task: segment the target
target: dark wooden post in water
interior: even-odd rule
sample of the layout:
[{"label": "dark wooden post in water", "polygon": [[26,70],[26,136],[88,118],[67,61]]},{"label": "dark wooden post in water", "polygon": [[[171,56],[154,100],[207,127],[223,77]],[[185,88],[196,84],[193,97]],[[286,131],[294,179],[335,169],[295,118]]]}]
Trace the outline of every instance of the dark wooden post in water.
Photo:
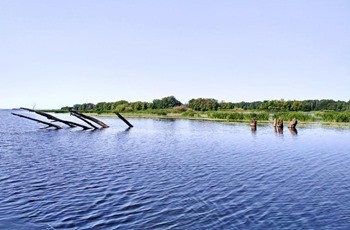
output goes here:
[{"label": "dark wooden post in water", "polygon": [[53,127],[57,129],[61,129],[61,127],[57,125],[47,122],[46,122],[36,119],[26,116],[14,113],[10,113],[13,115],[23,118],[38,122],[39,123],[41,123],[47,125],[47,127],[44,127],[45,129],[51,127]]},{"label": "dark wooden post in water", "polygon": [[93,117],[80,113],[74,110],[68,110],[72,113],[70,114],[75,114],[80,116],[80,117],[94,122],[101,126],[103,128],[109,128],[109,126],[103,122]]},{"label": "dark wooden post in water", "polygon": [[133,125],[125,119],[122,115],[117,112],[115,114],[123,121],[131,128],[133,127]]},{"label": "dark wooden post in water", "polygon": [[290,131],[293,136],[297,135],[297,133],[298,133],[296,128],[297,124],[298,123],[296,118],[293,118],[290,122],[288,126],[288,127]]},{"label": "dark wooden post in water", "polygon": [[88,129],[92,129],[91,128],[81,124],[69,121],[63,120],[54,116],[50,114],[35,110],[21,107],[20,109],[26,110],[32,112],[33,112],[40,115],[45,117],[50,120],[60,122],[65,124],[72,128],[77,126],[83,128],[84,130]]},{"label": "dark wooden post in water", "polygon": [[277,118],[279,119],[274,119],[273,125],[274,127],[275,132],[281,134],[283,134],[283,119],[281,118]]},{"label": "dark wooden post in water", "polygon": [[257,122],[255,118],[252,118],[250,122],[250,126],[252,131],[256,131],[257,126]]},{"label": "dark wooden post in water", "polygon": [[83,121],[88,124],[95,129],[98,129],[98,127],[94,125],[90,122],[84,118],[77,114],[71,112],[71,116],[72,115]]},{"label": "dark wooden post in water", "polygon": [[281,118],[277,118],[279,119],[274,119],[273,127],[274,125],[274,127],[278,127],[283,128],[283,119]]},{"label": "dark wooden post in water", "polygon": [[293,118],[292,121],[290,121],[288,128],[295,129],[297,125],[298,122],[296,118]]}]

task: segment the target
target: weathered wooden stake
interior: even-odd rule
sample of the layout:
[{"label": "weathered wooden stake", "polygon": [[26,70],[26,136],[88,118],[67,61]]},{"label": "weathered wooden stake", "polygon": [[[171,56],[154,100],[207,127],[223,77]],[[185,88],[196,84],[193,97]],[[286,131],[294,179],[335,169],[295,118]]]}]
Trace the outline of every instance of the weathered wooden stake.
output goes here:
[{"label": "weathered wooden stake", "polygon": [[274,126],[275,127],[279,127],[283,128],[283,119],[281,118],[277,119],[274,119],[273,127]]},{"label": "weathered wooden stake", "polygon": [[250,122],[251,131],[255,132],[257,129],[257,120],[254,118],[252,118]]},{"label": "weathered wooden stake", "polygon": [[257,120],[254,118],[252,118],[250,122],[250,126],[255,126],[256,128],[257,124]]},{"label": "weathered wooden stake", "polygon": [[74,110],[69,110],[71,113],[79,115],[81,117],[94,122],[100,125],[101,127],[105,128],[109,128],[109,126],[103,122],[93,117],[89,116],[86,115],[78,112]]},{"label": "weathered wooden stake", "polygon": [[84,130],[91,129],[91,128],[81,124],[69,121],[63,120],[52,115],[47,113],[35,110],[22,107],[20,109],[26,110],[32,112],[33,112],[42,116],[46,117],[47,119],[63,123],[67,125],[72,128],[77,126],[83,128]]},{"label": "weathered wooden stake", "polygon": [[291,122],[289,123],[288,128],[292,128],[290,129],[296,128],[298,122],[296,118],[293,118]]},{"label": "weathered wooden stake", "polygon": [[53,127],[57,129],[61,129],[61,127],[57,125],[47,122],[46,122],[36,119],[26,116],[14,113],[10,113],[13,115],[27,119],[35,121],[39,123],[41,123],[46,125],[48,126],[44,128],[46,128]]},{"label": "weathered wooden stake", "polygon": [[131,123],[126,120],[122,115],[117,112],[115,114],[124,122],[131,128],[134,127]]},{"label": "weathered wooden stake", "polygon": [[72,113],[70,114],[78,118],[79,119],[80,119],[86,123],[88,124],[95,129],[98,129],[98,127],[94,125],[90,122],[84,118],[78,115],[79,114]]}]

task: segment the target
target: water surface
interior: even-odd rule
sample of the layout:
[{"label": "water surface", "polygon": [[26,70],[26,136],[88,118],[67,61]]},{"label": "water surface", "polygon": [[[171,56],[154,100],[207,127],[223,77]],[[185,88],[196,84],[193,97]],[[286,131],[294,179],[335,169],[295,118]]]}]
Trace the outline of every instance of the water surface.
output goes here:
[{"label": "water surface", "polygon": [[[78,128],[57,130],[39,130],[42,125],[10,115],[10,111],[0,111],[0,229],[198,229],[261,229],[265,228],[280,229],[350,229],[350,130],[311,126],[299,127],[297,135],[285,128],[282,133],[276,133],[270,125],[258,126],[257,132],[251,132],[249,125],[180,120],[129,119],[135,128],[127,130],[125,124],[116,118],[100,118],[112,127],[95,131],[82,131]],[[75,120],[67,115],[56,115],[63,118]]]}]

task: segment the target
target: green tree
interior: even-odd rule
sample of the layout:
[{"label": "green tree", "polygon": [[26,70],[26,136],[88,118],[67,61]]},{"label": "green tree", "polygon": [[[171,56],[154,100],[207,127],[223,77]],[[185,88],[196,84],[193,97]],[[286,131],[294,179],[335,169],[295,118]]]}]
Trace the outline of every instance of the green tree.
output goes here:
[{"label": "green tree", "polygon": [[173,107],[182,105],[183,104],[179,101],[173,96],[168,96],[170,97],[165,97],[161,99],[157,99],[153,100],[152,107],[154,109],[162,109],[173,108]]},{"label": "green tree", "polygon": [[209,98],[196,98],[198,99],[194,99],[190,100],[188,105],[189,107],[190,108],[197,111],[207,111],[216,110],[219,108],[219,104],[217,100]]}]

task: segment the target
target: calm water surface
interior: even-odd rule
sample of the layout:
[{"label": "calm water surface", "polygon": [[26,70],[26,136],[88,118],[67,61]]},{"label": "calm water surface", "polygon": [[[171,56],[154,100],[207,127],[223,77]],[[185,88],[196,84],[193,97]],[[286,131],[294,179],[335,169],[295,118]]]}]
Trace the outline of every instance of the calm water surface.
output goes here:
[{"label": "calm water surface", "polygon": [[[259,126],[257,132],[252,133],[248,125],[180,120],[129,119],[136,128],[125,130],[126,125],[116,118],[101,118],[112,128],[95,131],[83,131],[79,129],[39,130],[42,125],[10,115],[10,111],[0,111],[0,229],[266,229],[350,229],[350,129],[339,129],[314,126],[299,127],[297,136],[285,128],[283,134],[275,133],[271,126]],[[63,118],[75,120],[67,115],[56,115]]]}]

